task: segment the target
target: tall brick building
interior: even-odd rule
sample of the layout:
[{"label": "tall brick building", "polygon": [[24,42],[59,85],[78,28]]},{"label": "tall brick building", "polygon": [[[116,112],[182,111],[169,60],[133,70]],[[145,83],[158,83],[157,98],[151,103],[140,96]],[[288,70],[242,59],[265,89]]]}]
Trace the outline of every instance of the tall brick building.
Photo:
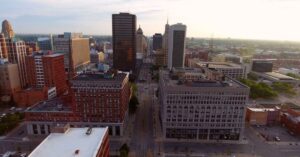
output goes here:
[{"label": "tall brick building", "polygon": [[26,64],[27,68],[28,80],[30,86],[40,88],[45,86],[48,87],[56,87],[56,90],[58,95],[62,94],[67,90],[66,75],[64,69],[64,55],[62,54],[51,54],[51,51],[39,51],[41,52],[36,52],[31,55],[27,56],[26,57]]}]

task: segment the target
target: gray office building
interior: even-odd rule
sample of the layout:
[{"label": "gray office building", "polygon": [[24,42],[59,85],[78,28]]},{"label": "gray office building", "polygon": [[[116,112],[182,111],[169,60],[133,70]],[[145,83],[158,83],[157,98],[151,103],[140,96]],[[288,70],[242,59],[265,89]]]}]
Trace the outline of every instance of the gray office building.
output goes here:
[{"label": "gray office building", "polygon": [[218,75],[209,75],[206,73],[202,73],[203,70],[191,68],[187,69],[181,68],[173,68],[171,72],[167,70],[160,70],[159,91],[160,114],[162,123],[163,137],[166,139],[178,139],[192,141],[207,141],[211,140],[220,141],[238,141],[242,139],[244,127],[244,123],[246,103],[248,100],[249,88],[243,84],[235,80],[223,76],[222,74]]},{"label": "gray office building", "polygon": [[253,60],[252,61],[252,71],[259,72],[272,72],[273,70],[273,64],[272,60],[263,59],[265,60],[258,59],[256,60],[257,59]]}]

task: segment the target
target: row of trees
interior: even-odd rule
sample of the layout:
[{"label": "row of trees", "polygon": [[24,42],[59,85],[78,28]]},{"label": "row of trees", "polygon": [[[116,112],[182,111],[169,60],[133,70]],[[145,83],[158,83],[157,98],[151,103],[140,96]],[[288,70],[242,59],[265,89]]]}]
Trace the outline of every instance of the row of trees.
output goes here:
[{"label": "row of trees", "polygon": [[250,87],[250,98],[256,99],[257,98],[273,98],[278,96],[278,93],[271,88],[271,87],[264,83],[260,82],[261,83],[256,83],[255,81],[247,79],[241,79],[240,81]]},{"label": "row of trees", "polygon": [[134,83],[130,83],[131,91],[132,91],[132,95],[129,102],[129,114],[131,114],[131,115],[135,113],[138,107],[139,103],[138,99],[136,95],[137,95],[137,85]]},{"label": "row of trees", "polygon": [[274,82],[272,85],[272,88],[276,91],[280,93],[282,93],[290,95],[296,95],[296,93],[293,86],[291,84],[287,83],[278,82]]},{"label": "row of trees", "polygon": [[250,87],[250,98],[256,99],[259,98],[273,98],[277,97],[279,93],[282,93],[290,95],[295,95],[296,93],[292,85],[288,84],[289,83],[275,82],[271,84],[273,85],[270,86],[265,83],[261,82],[257,83],[256,81],[248,79],[240,79],[240,81]]},{"label": "row of trees", "polygon": [[287,73],[286,75],[292,77],[296,79],[299,79],[300,81],[300,76],[296,74],[291,73]]}]

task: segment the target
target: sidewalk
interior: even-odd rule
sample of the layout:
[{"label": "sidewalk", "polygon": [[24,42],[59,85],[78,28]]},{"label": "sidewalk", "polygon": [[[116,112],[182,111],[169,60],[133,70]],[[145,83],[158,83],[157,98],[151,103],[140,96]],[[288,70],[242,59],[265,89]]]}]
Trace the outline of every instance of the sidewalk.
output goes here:
[{"label": "sidewalk", "polygon": [[171,157],[187,157],[185,156],[194,157],[260,157],[262,156],[247,154],[239,154],[241,153],[233,154],[229,154],[229,155],[225,153],[214,153],[210,154],[196,153],[163,153],[162,157],[170,156]]}]

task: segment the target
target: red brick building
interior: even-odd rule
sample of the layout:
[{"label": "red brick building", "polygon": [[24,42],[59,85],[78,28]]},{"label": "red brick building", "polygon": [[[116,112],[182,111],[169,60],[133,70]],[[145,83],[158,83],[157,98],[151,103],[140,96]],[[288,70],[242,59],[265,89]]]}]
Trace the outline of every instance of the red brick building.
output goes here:
[{"label": "red brick building", "polygon": [[130,95],[129,78],[129,74],[121,73],[112,74],[96,73],[85,73],[77,76],[71,82],[70,96],[63,96],[59,98],[38,103],[25,112],[25,118],[28,123],[27,128],[28,132],[34,134],[41,134],[41,131],[35,133],[29,130],[35,130],[32,128],[37,128],[37,130],[41,130],[42,128],[52,128],[57,123],[61,124],[68,123],[73,127],[85,127],[89,126],[98,127],[108,126],[110,135],[119,136],[123,136],[123,126],[126,122],[126,117]]},{"label": "red brick building", "polygon": [[127,74],[83,74],[74,78],[71,86],[75,102],[74,109],[75,113],[81,117],[82,117],[82,121],[91,122],[104,122],[119,123],[124,121],[126,112],[127,111],[130,93],[130,89],[128,81]]},{"label": "red brick building", "polygon": [[32,55],[26,56],[26,66],[29,86],[35,87],[39,87],[40,88],[45,86],[48,87],[56,87],[57,95],[60,95],[64,93],[67,89],[68,88],[66,80],[66,74],[64,70],[64,55],[60,54],[50,54],[53,52],[43,51],[45,52],[39,51],[41,52],[34,52]]},{"label": "red brick building", "polygon": [[283,113],[281,116],[280,120],[282,124],[283,125],[291,132],[297,135],[300,135],[300,111],[296,111],[292,109],[288,109],[287,112]]},{"label": "red brick building", "polygon": [[19,107],[27,107],[31,106],[40,101],[47,100],[48,98],[48,88],[46,87],[38,89],[34,88],[33,88],[22,90],[15,92],[14,91],[13,97],[14,101],[17,105]]}]

